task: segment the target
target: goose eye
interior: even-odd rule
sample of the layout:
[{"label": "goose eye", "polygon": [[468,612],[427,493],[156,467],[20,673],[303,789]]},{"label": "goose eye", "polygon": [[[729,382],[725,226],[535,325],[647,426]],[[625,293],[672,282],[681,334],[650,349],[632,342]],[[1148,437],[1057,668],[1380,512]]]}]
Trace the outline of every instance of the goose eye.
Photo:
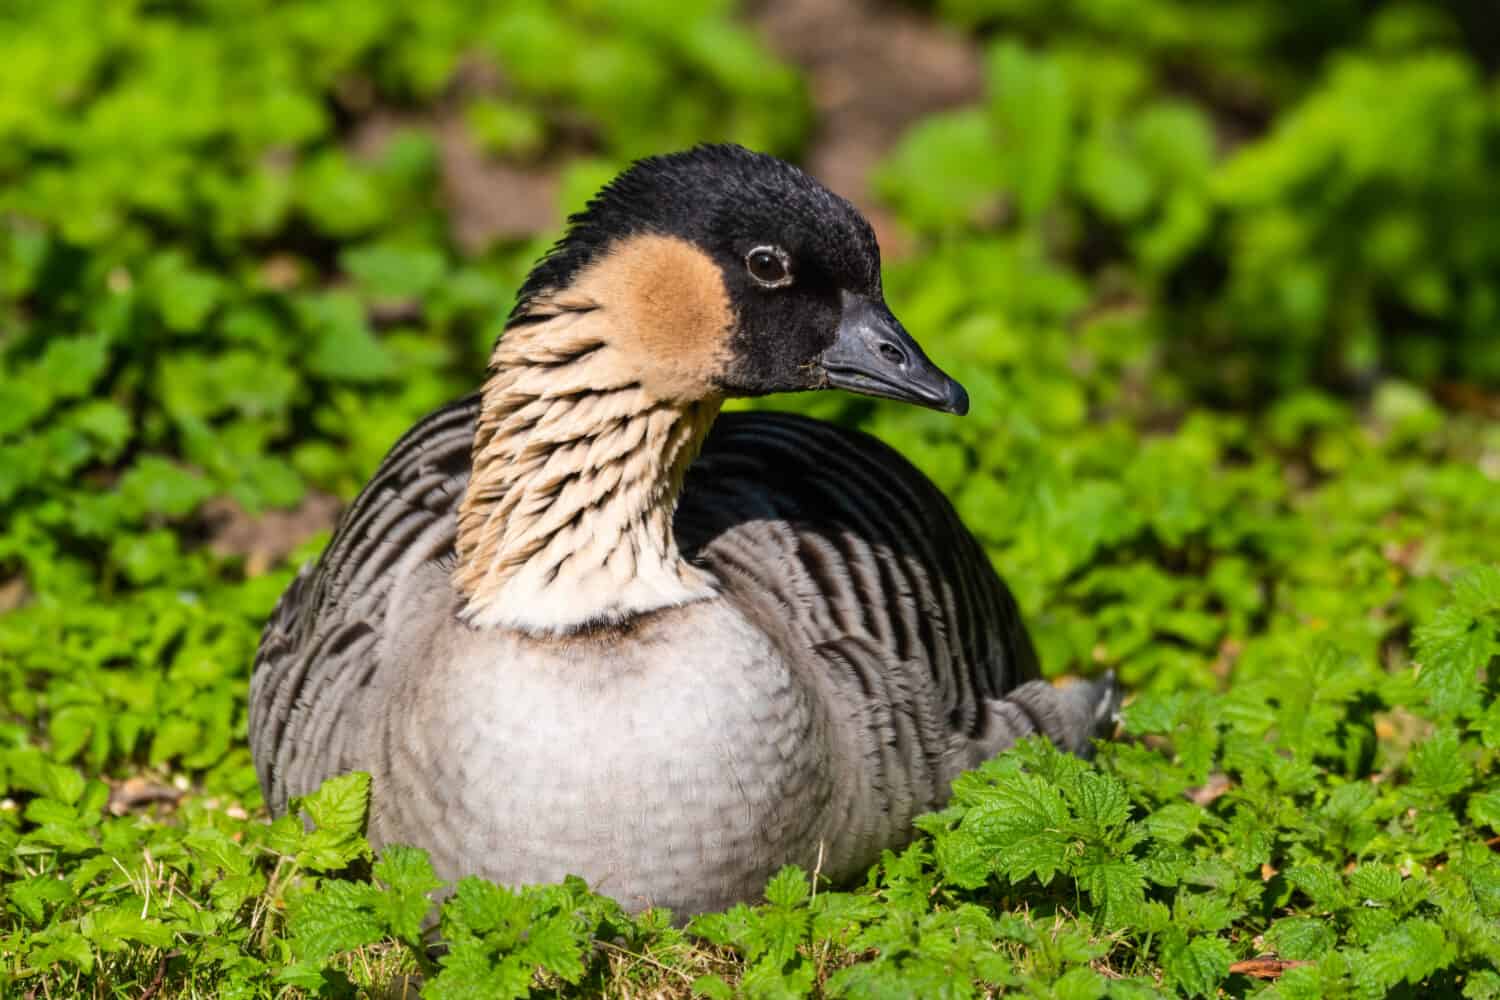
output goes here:
[{"label": "goose eye", "polygon": [[753,249],[746,257],[746,265],[752,277],[761,284],[768,287],[778,287],[791,283],[791,277],[787,258],[784,252],[775,247],[764,246]]}]

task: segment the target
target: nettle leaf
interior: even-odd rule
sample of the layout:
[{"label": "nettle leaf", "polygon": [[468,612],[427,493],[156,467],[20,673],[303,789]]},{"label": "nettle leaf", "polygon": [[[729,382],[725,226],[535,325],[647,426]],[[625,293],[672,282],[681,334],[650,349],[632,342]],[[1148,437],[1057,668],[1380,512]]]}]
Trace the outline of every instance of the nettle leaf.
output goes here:
[{"label": "nettle leaf", "polygon": [[1183,874],[1189,863],[1190,855],[1182,849],[1169,846],[1159,845],[1148,851],[1140,861],[1145,876],[1155,884],[1168,887],[1177,885],[1181,882]]},{"label": "nettle leaf", "polygon": [[1465,789],[1472,779],[1472,769],[1460,747],[1459,735],[1452,726],[1443,726],[1414,749],[1410,761],[1413,783],[1418,787],[1439,796],[1451,796]]},{"label": "nettle leaf", "polygon": [[1351,901],[1339,875],[1329,866],[1321,864],[1307,864],[1293,867],[1285,871],[1284,875],[1288,882],[1303,892],[1317,906],[1326,910],[1340,910],[1349,906]]},{"label": "nettle leaf", "polygon": [[334,833],[355,834],[362,832],[368,810],[370,776],[364,772],[354,772],[325,780],[315,792],[297,800],[297,810],[305,812],[318,829]]},{"label": "nettle leaf", "polygon": [[1402,882],[1400,872],[1392,866],[1373,863],[1359,865],[1349,876],[1349,882],[1354,891],[1368,901],[1385,902],[1393,899],[1401,892]]},{"label": "nettle leaf", "polygon": [[428,295],[442,278],[446,269],[446,262],[436,251],[423,247],[409,247],[387,244],[370,244],[345,251],[340,257],[340,263],[372,297],[382,300],[420,299]]},{"label": "nettle leaf", "polygon": [[1500,655],[1500,566],[1482,566],[1471,569],[1455,579],[1450,594],[1452,603],[1442,608],[1414,632],[1415,653],[1421,667],[1417,683],[1429,696],[1434,709],[1445,714],[1459,710],[1472,702],[1479,692],[1479,675],[1493,657]]},{"label": "nettle leaf", "polygon": [[458,882],[454,894],[443,907],[442,917],[445,930],[473,935],[484,935],[501,929],[512,930],[524,923],[530,908],[523,897],[505,888],[474,877],[465,877]]},{"label": "nettle leaf", "polygon": [[134,943],[161,949],[169,948],[174,943],[174,933],[158,920],[142,916],[141,901],[90,911],[80,920],[80,931],[103,952],[119,952]]},{"label": "nettle leaf", "polygon": [[[972,807],[961,823],[959,832],[974,839],[973,849],[984,852],[993,871],[1004,874],[1013,884],[1033,875],[1045,885],[1065,866],[1071,850],[1072,840],[1065,832],[1071,816],[1057,787],[1035,775],[1015,772],[1001,779],[982,802]],[[961,873],[966,876],[973,872],[967,866]]]},{"label": "nettle leaf", "polygon": [[550,972],[569,982],[577,982],[584,973],[584,953],[589,944],[587,936],[569,914],[554,914],[533,920],[526,928],[524,945],[516,953],[520,959]]},{"label": "nettle leaf", "polygon": [[778,970],[782,970],[797,957],[797,948],[807,940],[811,917],[807,910],[772,907],[758,912],[747,936],[747,956],[753,960],[761,959]]},{"label": "nettle leaf", "polygon": [[[63,962],[71,963],[86,974],[92,972],[94,964],[94,949],[84,934],[70,928],[62,928],[55,934],[49,934],[41,947],[33,947],[26,959],[29,968],[37,970],[47,970]],[[40,939],[41,935],[33,939],[34,944]]]},{"label": "nettle leaf", "polygon": [[1220,983],[1228,976],[1234,957],[1227,944],[1217,937],[1189,936],[1178,934],[1169,936],[1162,949],[1162,966],[1169,982],[1183,993],[1192,996],[1214,996]]},{"label": "nettle leaf", "polygon": [[1062,64],[1048,53],[1034,53],[1013,40],[997,44],[988,57],[992,111],[1005,146],[1003,157],[1008,181],[1026,218],[1033,220],[1051,205],[1059,192],[1071,140],[1073,124],[1069,81]]},{"label": "nettle leaf", "polygon": [[1184,930],[1194,931],[1217,932],[1230,928],[1245,912],[1226,892],[1179,892],[1175,898],[1171,918],[1179,923]]},{"label": "nettle leaf", "polygon": [[243,847],[220,830],[209,828],[196,830],[188,834],[184,841],[193,853],[195,860],[211,869],[220,869],[231,875],[248,875],[254,864],[252,857],[246,853]]},{"label": "nettle leaf", "polygon": [[1181,802],[1169,804],[1153,812],[1144,822],[1151,836],[1166,843],[1179,844],[1196,834],[1205,816],[1204,809],[1192,803]]},{"label": "nettle leaf", "polygon": [[717,945],[743,947],[754,917],[754,911],[747,904],[737,904],[722,913],[710,913],[695,915],[689,923],[688,928],[691,933]]},{"label": "nettle leaf", "polygon": [[38,927],[46,922],[48,908],[73,899],[75,894],[68,881],[52,875],[38,875],[10,884],[7,888],[6,903]]},{"label": "nettle leaf", "polygon": [[1493,830],[1500,831],[1500,785],[1494,785],[1485,791],[1474,795],[1469,799],[1468,816],[1477,826],[1487,826]]},{"label": "nettle leaf", "polygon": [[529,995],[533,974],[530,968],[513,959],[496,963],[481,942],[469,940],[456,943],[443,957],[439,974],[423,987],[423,996],[437,1000],[468,1000],[475,997],[485,997],[497,1000],[515,1000]]},{"label": "nettle leaf", "polygon": [[1101,1000],[1109,990],[1109,981],[1091,968],[1079,967],[1069,970],[1056,980],[1050,995],[1058,1000]]},{"label": "nettle leaf", "polygon": [[534,971],[540,967],[570,982],[578,982],[585,970],[584,958],[590,946],[591,929],[575,916],[577,885],[517,892],[471,877],[460,880],[453,896],[442,908],[442,930],[453,946],[442,961],[442,972],[431,982],[437,996],[492,995],[518,998],[527,994]]},{"label": "nettle leaf", "polygon": [[995,871],[992,861],[994,852],[989,842],[974,835],[972,831],[960,830],[937,833],[935,841],[935,857],[946,881],[963,889],[976,889],[983,885]]},{"label": "nettle leaf", "polygon": [[812,937],[814,944],[832,943],[836,945],[845,945],[862,926],[875,920],[881,915],[883,907],[880,901],[871,896],[849,892],[825,892],[819,894],[811,904],[812,920]]},{"label": "nettle leaf", "polygon": [[1476,619],[1500,614],[1500,565],[1484,565],[1471,568],[1455,578],[1452,585],[1452,597],[1456,605]]},{"label": "nettle leaf", "polygon": [[1143,903],[1146,877],[1144,866],[1132,860],[1123,859],[1085,860],[1078,864],[1074,875],[1080,887],[1088,892],[1106,926],[1121,927],[1137,920]]},{"label": "nettle leaf", "polygon": [[800,1000],[808,995],[811,989],[814,971],[810,965],[806,964],[785,972],[768,961],[763,961],[750,966],[741,981],[741,988],[745,995],[772,1000]]},{"label": "nettle leaf", "polygon": [[315,793],[293,801],[292,814],[305,813],[316,827],[302,839],[297,852],[297,861],[300,866],[316,871],[332,871],[343,867],[356,859],[369,856],[369,846],[363,835],[368,811],[369,775],[363,772],[356,772],[326,780]]},{"label": "nettle leaf", "polygon": [[1467,976],[1468,980],[1465,987],[1464,995],[1472,1000],[1500,1000],[1500,972],[1490,969],[1481,969]]},{"label": "nettle leaf", "polygon": [[790,909],[800,906],[806,902],[810,893],[808,878],[804,870],[795,865],[788,865],[779,870],[768,882],[765,892],[766,900],[774,906]]},{"label": "nettle leaf", "polygon": [[384,849],[372,869],[372,876],[386,885],[386,890],[377,897],[375,909],[392,934],[415,945],[420,938],[422,923],[434,905],[427,894],[445,885],[443,881],[435,876],[427,851],[401,845],[393,845]]},{"label": "nettle leaf", "polygon": [[1402,980],[1414,985],[1452,961],[1453,949],[1441,927],[1429,920],[1418,918],[1408,920],[1384,934],[1370,946],[1362,962],[1358,965],[1356,975],[1361,982],[1387,988]]},{"label": "nettle leaf", "polygon": [[695,995],[701,995],[711,1000],[731,1000],[735,995],[733,988],[721,977],[717,975],[706,975],[695,978],[689,987]]},{"label": "nettle leaf", "polygon": [[1477,726],[1482,741],[1488,749],[1500,749],[1500,699],[1496,699],[1486,710]]},{"label": "nettle leaf", "polygon": [[1088,772],[1081,776],[1076,793],[1070,797],[1077,818],[1086,836],[1104,840],[1114,837],[1129,819],[1131,807],[1124,785],[1111,776],[1096,772]]},{"label": "nettle leaf", "polygon": [[386,925],[377,912],[380,890],[372,885],[336,880],[325,880],[316,889],[297,898],[288,919],[294,956],[303,961],[321,961],[332,955],[378,941],[385,936]]},{"label": "nettle leaf", "polygon": [[136,516],[147,514],[159,514],[171,517],[182,517],[192,512],[214,492],[213,485],[202,477],[179,466],[160,456],[149,455],[140,458],[121,478],[117,486],[130,511]]},{"label": "nettle leaf", "polygon": [[1337,935],[1330,923],[1324,919],[1309,917],[1294,917],[1277,920],[1267,933],[1266,943],[1279,957],[1290,960],[1311,960],[1320,958],[1335,946]]}]

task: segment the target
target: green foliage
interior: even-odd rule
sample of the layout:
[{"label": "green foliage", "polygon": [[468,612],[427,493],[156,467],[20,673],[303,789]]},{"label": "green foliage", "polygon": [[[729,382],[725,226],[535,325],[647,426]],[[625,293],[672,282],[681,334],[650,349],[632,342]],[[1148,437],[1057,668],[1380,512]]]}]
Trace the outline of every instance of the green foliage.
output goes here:
[{"label": "green foliage", "polygon": [[[727,5],[199,0],[170,3],[20,0],[0,14],[0,995],[377,996],[392,982],[421,978],[429,995],[978,996],[1500,996],[1500,672],[1500,426],[1495,423],[1500,247],[1490,230],[1500,143],[1489,10],[1478,4],[1326,4],[944,0],[942,12],[988,40],[984,100],[919,122],[878,170],[877,187],[916,250],[886,267],[892,308],[972,394],[966,420],[827,394],[773,402],[866,427],[897,446],[946,490],[1015,589],[1050,675],[1114,668],[1134,692],[1121,736],[1087,764],[1029,742],[957,780],[952,803],[851,890],[790,867],[770,881],[765,900],[675,926],[667,913],[628,914],[578,881],[515,890],[468,878],[444,885],[420,850],[366,842],[367,777],[341,777],[268,823],[245,741],[245,688],[260,625],[320,534],[292,550],[222,542],[222,520],[351,494],[410,422],[474,384],[518,278],[551,234],[460,251],[443,201],[444,135],[457,128],[516,171],[552,171],[561,219],[630,156],[722,137],[794,155],[809,128],[802,81],[769,58]],[[1263,957],[1283,964],[1264,982],[1236,964]]]},{"label": "green foliage", "polygon": [[[1427,380],[1459,376],[1500,385],[1500,308],[1492,278],[1500,267],[1500,241],[1466,220],[1491,217],[1498,207],[1491,178],[1500,166],[1500,106],[1482,69],[1500,49],[1480,4],[1380,4],[1374,17],[1358,4],[1291,5],[1264,0],[1205,5],[1166,0],[1127,4],[1078,0],[1059,5],[1020,0],[946,0],[940,6],[954,18],[995,28],[985,105],[928,121],[909,135],[882,177],[883,189],[913,225],[929,231],[996,228],[1048,244],[1052,254],[1144,301],[1177,350],[1171,364],[1205,386],[1241,400],[1315,381],[1365,383],[1386,373]],[[1015,30],[1046,41],[1018,42]],[[1186,80],[1199,100],[1182,99]]]}]

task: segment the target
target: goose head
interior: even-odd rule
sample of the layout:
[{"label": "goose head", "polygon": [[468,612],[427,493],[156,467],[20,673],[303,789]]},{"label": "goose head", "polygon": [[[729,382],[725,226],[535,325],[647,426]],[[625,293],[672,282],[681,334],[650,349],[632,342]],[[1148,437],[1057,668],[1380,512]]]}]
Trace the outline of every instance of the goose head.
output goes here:
[{"label": "goose head", "polygon": [[837,388],[963,415],[969,402],[962,386],[932,363],[884,302],[878,246],[871,226],[854,206],[793,165],[734,145],[710,145],[639,160],[602,189],[582,212],[572,217],[566,236],[533,270],[523,287],[509,325],[511,331],[570,312],[604,312],[604,345],[620,378],[629,378],[658,398],[684,403],[718,398]]},{"label": "goose head", "polygon": [[885,305],[874,231],[854,207],[793,166],[736,146],[707,146],[637,162],[600,191],[528,277],[490,364],[474,435],[472,470],[459,511],[454,580],[468,624],[549,635],[626,622],[643,614],[714,599],[714,580],[679,554],[672,525],[677,498],[724,398],[837,387],[962,414],[969,404],[963,388],[930,361]]}]

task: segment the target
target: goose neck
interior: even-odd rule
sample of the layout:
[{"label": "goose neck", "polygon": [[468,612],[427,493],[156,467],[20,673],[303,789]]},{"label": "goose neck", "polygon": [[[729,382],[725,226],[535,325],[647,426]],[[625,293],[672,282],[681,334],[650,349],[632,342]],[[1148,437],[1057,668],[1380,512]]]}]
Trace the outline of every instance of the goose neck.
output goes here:
[{"label": "goose neck", "polygon": [[472,474],[460,507],[454,584],[464,599],[462,614],[471,626],[507,628],[535,634],[562,634],[712,597],[714,590],[708,576],[681,558],[671,524],[685,475],[719,410],[719,399],[684,401],[665,400],[618,370],[605,343],[587,338],[532,338],[523,327],[503,337],[484,390],[474,446]]}]

